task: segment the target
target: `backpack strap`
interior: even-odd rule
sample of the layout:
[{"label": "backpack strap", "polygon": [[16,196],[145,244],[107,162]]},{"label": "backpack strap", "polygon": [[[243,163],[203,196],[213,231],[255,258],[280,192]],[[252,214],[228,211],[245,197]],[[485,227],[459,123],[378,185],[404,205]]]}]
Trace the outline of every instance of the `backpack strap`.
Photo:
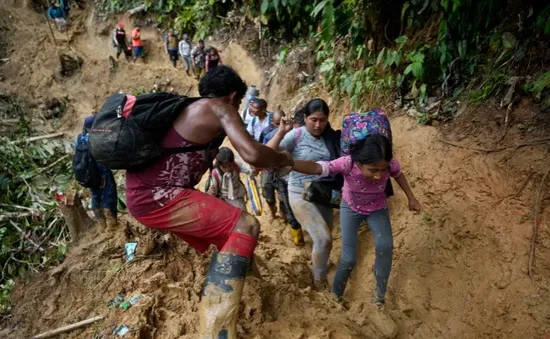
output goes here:
[{"label": "backpack strap", "polygon": [[293,148],[292,152],[295,149],[301,137],[302,132],[302,128],[300,127],[297,132],[297,133],[296,137],[293,143]]}]

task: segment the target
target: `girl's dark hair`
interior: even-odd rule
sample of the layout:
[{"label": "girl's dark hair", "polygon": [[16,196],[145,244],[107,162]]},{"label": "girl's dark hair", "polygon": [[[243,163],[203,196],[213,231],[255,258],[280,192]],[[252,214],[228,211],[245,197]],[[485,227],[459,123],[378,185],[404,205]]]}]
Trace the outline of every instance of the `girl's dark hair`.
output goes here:
[{"label": "girl's dark hair", "polygon": [[350,146],[350,154],[353,161],[362,164],[373,164],[384,160],[390,162],[393,157],[392,145],[388,138],[381,135],[370,135],[364,139],[359,141],[355,144]]},{"label": "girl's dark hair", "polygon": [[234,162],[235,160],[234,154],[232,150],[231,149],[226,147],[221,147],[223,148],[220,148],[218,153],[216,157],[216,164],[218,165],[222,165],[230,162]]},{"label": "girl's dark hair", "polygon": [[306,117],[310,116],[312,113],[317,112],[323,112],[324,114],[328,116],[329,114],[329,108],[326,102],[323,100],[319,98],[315,98],[308,102],[303,109],[303,112],[305,116]]}]

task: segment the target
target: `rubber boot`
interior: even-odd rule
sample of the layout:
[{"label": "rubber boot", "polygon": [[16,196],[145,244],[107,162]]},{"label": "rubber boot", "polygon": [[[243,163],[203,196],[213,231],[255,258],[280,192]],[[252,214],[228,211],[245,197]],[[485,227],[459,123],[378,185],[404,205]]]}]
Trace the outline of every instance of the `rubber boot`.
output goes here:
[{"label": "rubber boot", "polygon": [[339,264],[338,264],[335,276],[333,282],[332,291],[336,296],[341,303],[347,283],[355,264],[354,262],[347,262],[340,260]]},{"label": "rubber boot", "polygon": [[250,262],[248,258],[229,253],[218,252],[213,255],[205,284],[202,293],[202,298],[199,306],[200,322],[199,338],[204,339],[237,339],[236,327],[236,323],[239,311],[239,305],[244,285],[244,281]]},{"label": "rubber boot", "polygon": [[113,216],[109,210],[105,210],[104,217],[105,215],[106,224],[106,228],[109,230],[113,230],[117,228],[118,224],[117,218]]},{"label": "rubber boot", "polygon": [[303,233],[301,228],[296,229],[290,228],[291,235],[294,243],[295,243],[296,246],[300,246],[301,247],[305,245]]},{"label": "rubber boot", "polygon": [[367,318],[370,320],[375,327],[385,338],[392,339],[396,337],[398,332],[398,329],[395,323],[389,314],[386,312],[384,303],[380,302],[373,304],[374,312],[368,312]]},{"label": "rubber boot", "polygon": [[103,231],[106,230],[107,227],[106,222],[106,218],[103,209],[97,209],[93,211],[95,217],[95,221],[97,228],[99,231]]}]

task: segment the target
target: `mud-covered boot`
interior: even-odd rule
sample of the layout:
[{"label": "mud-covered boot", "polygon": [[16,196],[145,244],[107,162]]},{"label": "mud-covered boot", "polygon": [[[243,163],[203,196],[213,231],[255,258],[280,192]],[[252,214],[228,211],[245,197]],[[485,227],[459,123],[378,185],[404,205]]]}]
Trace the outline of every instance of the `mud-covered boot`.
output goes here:
[{"label": "mud-covered boot", "polygon": [[218,252],[213,255],[205,284],[202,293],[202,298],[199,306],[200,322],[199,338],[204,339],[237,339],[236,327],[236,323],[239,311],[239,305],[242,294],[245,278],[251,260],[245,257],[229,253]]},{"label": "mud-covered boot", "polygon": [[107,227],[105,214],[103,209],[97,209],[93,211],[95,217],[95,221],[96,229],[100,231],[102,231],[106,230]]},{"label": "mud-covered boot", "polygon": [[342,301],[347,282],[355,265],[355,262],[348,262],[340,260],[339,264],[338,264],[335,276],[333,282],[332,291],[337,297],[339,302]]},{"label": "mud-covered boot", "polygon": [[106,210],[104,216],[105,216],[106,224],[106,228],[109,230],[114,230],[117,228],[118,224],[117,217],[112,215],[110,211]]},{"label": "mud-covered boot", "polygon": [[305,244],[304,239],[303,233],[301,228],[296,229],[290,228],[291,235],[292,239],[296,246],[302,247]]},{"label": "mud-covered boot", "polygon": [[324,278],[314,278],[313,287],[314,290],[318,292],[322,292],[326,290],[328,286],[327,280],[326,277]]},{"label": "mud-covered boot", "polygon": [[372,312],[368,312],[367,318],[370,320],[375,327],[385,338],[392,339],[396,337],[398,332],[398,329],[395,323],[389,314],[385,311],[385,304],[381,302],[376,303],[372,304],[373,310]]}]

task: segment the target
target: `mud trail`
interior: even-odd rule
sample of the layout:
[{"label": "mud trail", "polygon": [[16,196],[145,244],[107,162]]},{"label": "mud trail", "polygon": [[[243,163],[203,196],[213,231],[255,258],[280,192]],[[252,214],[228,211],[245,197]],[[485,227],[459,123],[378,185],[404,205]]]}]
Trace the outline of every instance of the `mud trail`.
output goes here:
[{"label": "mud trail", "polygon": [[[442,130],[422,126],[395,111],[391,117],[396,156],[400,161],[414,191],[427,212],[417,215],[408,211],[405,196],[398,190],[390,202],[395,251],[387,297],[388,309],[399,328],[398,338],[430,339],[435,338],[539,338],[550,331],[550,287],[549,212],[544,210],[540,218],[534,280],[526,276],[534,201],[544,169],[548,166],[546,149],[533,147],[488,154],[449,146],[441,142]],[[0,324],[0,329],[11,329],[8,338],[27,338],[38,333],[98,315],[106,315],[105,320],[65,336],[69,338],[109,338],[115,327],[123,323],[133,330],[129,338],[195,338],[199,325],[197,307],[210,255],[201,255],[176,238],[141,227],[125,216],[121,228],[112,234],[98,234],[92,229],[81,242],[72,246],[64,264],[17,282],[13,295],[13,314]],[[121,60],[119,72],[109,74],[106,57],[113,53],[108,35],[112,26],[93,24],[92,12],[76,10],[69,37],[69,46],[85,58],[82,73],[66,79],[51,77],[57,67],[56,52],[71,50],[58,33],[58,46],[53,45],[44,18],[29,9],[0,4],[0,19],[5,20],[14,50],[9,63],[0,67],[5,80],[0,85],[1,90],[24,93],[37,102],[47,97],[64,97],[71,107],[63,118],[61,129],[73,135],[78,132],[83,118],[102,103],[106,95],[116,91],[149,88],[162,83],[183,94],[196,95],[196,83],[180,68],[174,71],[164,53],[158,33],[150,27],[142,30],[148,55],[146,63],[128,64]],[[297,249],[293,244],[288,229],[277,220],[261,216],[262,231],[256,254],[263,279],[249,277],[245,285],[238,327],[240,338],[381,338],[367,319],[368,305],[374,284],[372,269],[374,257],[373,238],[365,225],[359,233],[358,263],[346,290],[344,306],[336,303],[328,293],[313,292],[311,288],[311,241],[306,235],[306,247]],[[265,90],[264,72],[234,40],[221,48],[224,62],[235,67],[247,82]],[[141,294],[145,297],[127,311],[107,308],[108,301],[123,292],[128,296]],[[330,260],[330,279],[334,273],[341,247],[338,216],[335,212],[334,245]],[[129,240],[138,240],[138,257],[128,264],[122,257],[123,243]],[[332,107],[334,126],[340,124],[345,107]],[[296,104],[296,98],[282,96],[278,99],[286,110]],[[456,129],[462,134],[469,121],[456,121]],[[455,131],[451,125],[443,136],[452,137]],[[280,79],[292,79],[291,74],[283,74]],[[511,132],[511,138],[522,137]],[[546,188],[543,201],[549,196]]]}]

